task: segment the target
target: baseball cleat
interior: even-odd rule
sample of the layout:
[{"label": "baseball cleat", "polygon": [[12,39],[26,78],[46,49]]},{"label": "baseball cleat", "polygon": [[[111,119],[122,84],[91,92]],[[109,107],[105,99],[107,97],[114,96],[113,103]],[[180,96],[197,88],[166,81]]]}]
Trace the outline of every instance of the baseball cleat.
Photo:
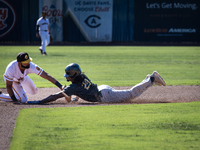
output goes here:
[{"label": "baseball cleat", "polygon": [[0,94],[2,94],[2,91],[0,91]]},{"label": "baseball cleat", "polygon": [[39,49],[41,53],[42,55],[43,53],[43,51],[40,47]]},{"label": "baseball cleat", "polygon": [[153,83],[160,86],[166,86],[166,84],[164,80],[162,78],[157,71],[154,71],[152,75],[150,76],[153,77],[154,77],[154,82]]},{"label": "baseball cleat", "polygon": [[43,54],[44,56],[48,54],[46,53],[45,51]]},{"label": "baseball cleat", "polygon": [[147,79],[151,77],[151,75],[149,73],[146,78]]}]

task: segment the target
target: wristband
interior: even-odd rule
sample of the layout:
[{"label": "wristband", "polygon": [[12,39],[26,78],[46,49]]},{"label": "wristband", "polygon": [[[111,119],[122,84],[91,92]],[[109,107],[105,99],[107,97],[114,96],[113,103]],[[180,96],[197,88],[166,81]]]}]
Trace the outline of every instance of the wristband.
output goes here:
[{"label": "wristband", "polygon": [[14,94],[13,96],[12,94],[11,98],[15,103],[17,100]]},{"label": "wristband", "polygon": [[57,87],[62,88],[62,85],[57,81],[56,80],[55,84]]}]

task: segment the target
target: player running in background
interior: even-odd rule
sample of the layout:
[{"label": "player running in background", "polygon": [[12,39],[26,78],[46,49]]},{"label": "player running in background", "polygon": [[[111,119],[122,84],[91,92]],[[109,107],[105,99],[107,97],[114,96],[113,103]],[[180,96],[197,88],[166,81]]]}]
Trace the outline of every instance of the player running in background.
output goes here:
[{"label": "player running in background", "polygon": [[81,72],[79,65],[75,63],[72,63],[67,66],[66,65],[64,77],[66,77],[67,81],[73,82],[69,86],[65,87],[63,91],[51,95],[44,99],[40,101],[29,101],[26,103],[38,104],[42,104],[57,100],[58,98],[65,97],[66,101],[68,102],[72,101],[70,96],[74,95],[78,97],[75,98],[77,102],[79,97],[83,99],[84,100],[91,102],[97,102],[110,103],[121,102],[133,99],[139,96],[150,87],[154,84],[161,86],[166,86],[166,85],[164,81],[157,72],[158,71],[154,71],[152,75],[147,75],[146,79],[145,79],[140,83],[136,85],[130,89],[126,90],[116,90],[113,88],[107,85],[101,85],[97,87],[97,85],[92,83],[89,79],[85,74]]},{"label": "player running in background", "polygon": [[9,102],[13,102],[17,104],[21,102],[23,103],[27,102],[28,98],[26,94],[26,92],[33,95],[37,93],[38,91],[37,87],[35,85],[28,75],[28,74],[33,73],[34,73],[42,77],[43,78],[48,80],[57,86],[62,90],[64,87],[54,78],[45,72],[45,71],[35,64],[31,62],[32,60],[27,53],[23,52],[22,52],[17,55],[17,60],[15,60],[9,63],[5,71],[4,78],[5,83],[6,81],[6,87],[8,94],[5,94],[0,91],[0,100]]},{"label": "player running in background", "polygon": [[47,55],[46,51],[46,47],[50,42],[50,35],[51,37],[49,27],[49,21],[46,17],[46,13],[44,10],[42,13],[42,17],[41,17],[37,20],[36,27],[36,37],[39,38],[40,36],[41,40],[41,47],[40,45],[39,49],[41,52],[41,54],[46,55]]}]

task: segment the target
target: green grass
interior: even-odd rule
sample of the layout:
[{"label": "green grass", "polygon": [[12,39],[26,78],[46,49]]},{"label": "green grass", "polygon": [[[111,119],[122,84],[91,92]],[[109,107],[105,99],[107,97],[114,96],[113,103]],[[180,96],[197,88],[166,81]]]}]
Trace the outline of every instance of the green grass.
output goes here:
[{"label": "green grass", "polygon": [[[30,57],[32,57],[34,62],[59,81],[63,84],[69,84],[63,76],[64,72],[64,68],[70,63],[74,62],[79,64],[83,72],[95,83],[99,85],[102,84],[107,84],[111,86],[131,86],[136,84],[140,82],[145,78],[147,74],[151,74],[155,70],[157,70],[165,80],[168,85],[200,85],[200,47],[155,47],[129,46],[125,47],[121,46],[101,46],[97,47],[93,46],[48,46],[47,49],[48,56],[42,56],[39,51],[37,46],[0,46],[0,74],[3,75],[6,67],[8,63],[15,59],[18,53],[24,51],[29,53]],[[39,87],[54,87],[56,86],[47,81],[32,73],[30,76],[38,88]],[[5,84],[2,76],[0,79],[0,88],[5,88]]]},{"label": "green grass", "polygon": [[41,108],[24,109],[20,111],[14,131],[10,150],[34,150],[38,149],[47,150],[85,149],[92,150],[97,149],[122,150],[120,149],[153,150],[158,149],[167,150],[171,149],[180,150],[186,150],[190,149],[195,150],[200,149],[200,102],[193,102],[189,103],[154,104],[132,105],[116,105],[104,106],[82,107],[49,108]]},{"label": "green grass", "polygon": [[[177,150],[200,149],[200,120],[199,116],[200,112],[200,102],[193,102],[191,103],[157,104],[133,105],[121,105],[82,107],[48,108],[39,108],[23,109],[20,111],[14,131],[10,150],[15,150],[40,149],[45,150],[64,149],[114,149],[139,149],[144,150],[153,149],[175,149]],[[156,69],[166,81],[167,85],[200,85],[200,47],[153,47],[129,46],[125,47],[121,46],[100,47],[90,46],[48,46],[47,49],[48,56],[42,56],[39,51],[37,46],[0,46],[0,74],[3,75],[6,67],[8,63],[15,59],[18,53],[23,51],[28,52],[33,59],[33,61],[63,84],[69,84],[63,76],[65,66],[72,62],[78,63],[83,71],[94,83],[101,84],[107,84],[111,86],[131,86],[140,82],[145,78],[147,74],[151,74]],[[37,87],[54,87],[56,86],[38,76],[31,73],[30,76]],[[2,76],[0,80],[0,88],[5,88],[5,84]]]}]

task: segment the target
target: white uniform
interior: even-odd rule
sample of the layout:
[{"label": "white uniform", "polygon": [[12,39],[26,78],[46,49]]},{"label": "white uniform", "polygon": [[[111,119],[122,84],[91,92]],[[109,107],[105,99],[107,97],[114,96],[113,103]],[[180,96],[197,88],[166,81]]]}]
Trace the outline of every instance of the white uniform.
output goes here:
[{"label": "white uniform", "polygon": [[[17,99],[24,103],[28,100],[26,93],[26,92],[33,95],[34,94],[36,94],[38,90],[34,83],[33,82],[28,75],[28,74],[33,73],[38,74],[36,75],[41,75],[43,71],[40,67],[35,64],[31,62],[30,63],[30,67],[31,68],[25,69],[24,73],[21,72],[18,65],[18,63],[15,59],[15,61],[10,62],[6,69],[4,75],[4,80],[6,83],[6,80],[11,81],[13,81],[13,83],[12,87],[15,95]],[[12,101],[12,100],[9,95],[10,94],[6,94],[2,93],[0,96],[0,100],[5,101]]]},{"label": "white uniform", "polygon": [[150,87],[152,86],[152,83],[149,76],[140,83],[131,88],[132,89],[126,90],[116,90],[113,88],[107,85],[102,85],[98,86],[98,90],[101,91],[102,97],[101,96],[101,101],[105,103],[113,103],[126,101],[132,99],[133,99],[139,96]]},{"label": "white uniform", "polygon": [[44,18],[42,17],[38,19],[36,25],[39,25],[39,34],[41,38],[41,45],[40,49],[44,50],[43,51],[43,52],[47,52],[46,51],[45,47],[50,43],[50,37],[48,31],[49,21],[46,17],[46,19],[42,19]]}]

